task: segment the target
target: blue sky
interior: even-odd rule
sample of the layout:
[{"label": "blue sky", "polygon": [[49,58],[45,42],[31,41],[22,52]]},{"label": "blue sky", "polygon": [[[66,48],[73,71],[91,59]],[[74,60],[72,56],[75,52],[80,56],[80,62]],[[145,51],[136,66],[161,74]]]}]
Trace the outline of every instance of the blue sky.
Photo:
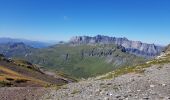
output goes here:
[{"label": "blue sky", "polygon": [[158,44],[165,45],[170,43],[170,5],[170,0],[0,0],[0,37],[4,37],[23,38],[33,40],[39,40],[43,41],[52,40],[69,40],[70,37],[77,35],[85,35],[94,36],[98,34],[111,36],[122,37],[126,37],[132,40],[139,40],[145,42]]}]

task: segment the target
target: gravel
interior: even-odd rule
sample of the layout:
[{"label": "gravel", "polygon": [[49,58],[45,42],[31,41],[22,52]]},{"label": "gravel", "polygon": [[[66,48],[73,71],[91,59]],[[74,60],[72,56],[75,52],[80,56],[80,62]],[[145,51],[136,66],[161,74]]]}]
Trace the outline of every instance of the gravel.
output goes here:
[{"label": "gravel", "polygon": [[2,88],[1,86],[0,91],[0,100],[40,100],[40,99],[44,94],[48,93],[48,89],[47,88],[37,87],[4,87]]},{"label": "gravel", "polygon": [[126,74],[118,77],[117,78],[102,80],[97,80],[94,78],[89,78],[91,79],[81,81],[77,83],[71,83],[66,85],[62,87],[58,91],[58,89],[51,88],[50,92],[43,95],[41,99],[44,100],[170,100],[170,64],[163,64],[160,69],[160,65],[153,65],[152,67],[146,68],[144,73],[139,74],[133,73]]}]

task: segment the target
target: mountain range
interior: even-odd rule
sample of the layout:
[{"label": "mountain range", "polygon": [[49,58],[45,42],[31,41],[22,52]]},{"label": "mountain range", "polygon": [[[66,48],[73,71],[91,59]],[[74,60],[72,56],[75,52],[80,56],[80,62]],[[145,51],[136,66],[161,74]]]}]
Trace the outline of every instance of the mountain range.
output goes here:
[{"label": "mountain range", "polygon": [[98,35],[93,37],[87,36],[76,36],[72,38],[71,37],[70,43],[71,43],[75,45],[86,44],[90,45],[97,44],[114,44],[119,45],[125,48],[127,52],[140,56],[147,57],[153,57],[159,55],[163,48],[163,47],[155,45],[156,44],[151,44],[143,43],[139,41],[135,41],[129,40],[126,38],[119,38],[106,36],[100,35]]},{"label": "mountain range", "polygon": [[30,46],[27,45],[23,42],[0,44],[0,53],[4,54],[5,56],[9,58],[20,59],[26,60],[34,64],[40,65],[49,70],[57,71],[61,71],[73,77],[80,78],[86,78],[94,76],[103,74],[116,69],[119,68],[139,64],[144,62],[148,59],[150,59],[160,54],[163,48],[164,47],[157,46],[153,44],[148,44],[137,41],[132,41],[125,38],[107,37],[109,36],[107,36],[98,35],[94,37],[84,36],[77,36],[72,38],[66,43],[58,43],[58,44],[43,48],[37,48]]},{"label": "mountain range", "polygon": [[118,38],[103,36],[88,37],[86,36],[73,37],[69,42],[65,43],[61,42],[55,45],[53,45],[43,48],[37,48],[27,45],[23,42],[9,42],[0,44],[0,87],[0,91],[0,99],[5,100],[7,99],[12,100],[20,100],[28,99],[45,100],[50,99],[54,100],[58,99],[83,100],[89,99],[93,100],[97,98],[98,99],[103,99],[109,100],[114,98],[115,100],[120,99],[146,99],[150,98],[157,99],[169,99],[169,82],[170,49],[170,45],[164,47],[157,46],[153,44],[148,44],[136,41],[132,41],[125,38]]}]

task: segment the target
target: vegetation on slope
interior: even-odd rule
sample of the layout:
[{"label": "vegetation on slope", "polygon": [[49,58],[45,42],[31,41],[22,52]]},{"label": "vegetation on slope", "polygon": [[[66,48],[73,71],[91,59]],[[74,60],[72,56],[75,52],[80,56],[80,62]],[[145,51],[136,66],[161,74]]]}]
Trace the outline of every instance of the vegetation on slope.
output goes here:
[{"label": "vegetation on slope", "polygon": [[22,43],[15,43],[17,44],[12,44],[1,46],[0,47],[0,52],[4,54],[6,55],[4,56],[11,57],[17,59],[23,59],[35,64],[42,66],[43,66],[47,69],[49,69],[55,71],[62,71],[70,76],[78,78],[86,78],[103,74],[124,66],[133,65],[137,64],[142,63],[145,61],[143,58],[127,53],[123,47],[112,44],[105,44],[85,45],[80,45],[64,44],[60,44],[46,48],[40,49],[36,49],[26,46]]},{"label": "vegetation on slope", "polygon": [[37,50],[30,55],[25,56],[24,59],[25,59],[33,63],[41,65],[49,69],[58,70],[63,71],[69,75],[79,78],[87,78],[93,76],[100,75],[111,71],[120,67],[129,65],[133,65],[144,62],[144,59],[131,54],[125,52],[124,48],[118,46],[111,44],[113,45],[84,45],[74,46],[67,44],[60,44],[62,45],[57,45],[49,48],[41,49]]},{"label": "vegetation on slope", "polygon": [[110,72],[106,74],[99,77],[99,79],[108,79],[119,76],[124,74],[131,73],[142,73],[146,70],[144,69],[153,65],[160,65],[160,69],[161,67],[161,65],[166,63],[170,63],[170,54],[168,53],[166,54],[165,55],[158,58],[156,58],[152,60],[145,63],[134,66],[124,67],[125,68],[120,68],[112,72]]},{"label": "vegetation on slope", "polygon": [[30,63],[26,61],[20,60],[12,60],[7,59],[2,55],[0,55],[0,86],[21,86],[19,87],[26,86],[45,86],[54,84],[55,85],[62,85],[68,83],[67,78],[62,77],[58,78],[56,78],[53,76],[48,75],[42,72],[41,71],[40,69]]}]

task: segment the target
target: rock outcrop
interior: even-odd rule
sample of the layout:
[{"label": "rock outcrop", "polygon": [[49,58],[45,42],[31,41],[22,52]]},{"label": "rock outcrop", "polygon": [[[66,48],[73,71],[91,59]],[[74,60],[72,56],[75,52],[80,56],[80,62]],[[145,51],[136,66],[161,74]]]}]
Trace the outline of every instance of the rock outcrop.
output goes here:
[{"label": "rock outcrop", "polygon": [[140,56],[148,57],[152,57],[156,56],[160,54],[162,50],[162,47],[160,46],[156,46],[155,44],[151,44],[143,43],[139,41],[133,41],[129,40],[126,38],[119,38],[106,36],[98,35],[93,37],[87,36],[78,36],[71,38],[70,43],[75,45],[86,44],[90,45],[97,44],[114,44],[119,45],[125,47],[126,51],[133,54]]},{"label": "rock outcrop", "polygon": [[168,46],[167,45],[163,51],[165,53],[170,53],[170,43]]}]

